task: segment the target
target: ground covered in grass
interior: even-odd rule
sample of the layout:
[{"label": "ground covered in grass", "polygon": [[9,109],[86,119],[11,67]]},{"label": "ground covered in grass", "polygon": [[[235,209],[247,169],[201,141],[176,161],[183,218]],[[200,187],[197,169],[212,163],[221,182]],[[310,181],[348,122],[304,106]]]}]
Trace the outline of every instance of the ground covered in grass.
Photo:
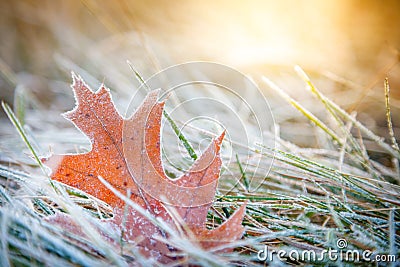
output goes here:
[{"label": "ground covered in grass", "polygon": [[[322,93],[301,69],[297,67],[298,78],[304,81],[307,92],[314,96],[313,102],[325,111],[325,115],[313,113],[265,76],[260,80],[275,92],[275,97],[291,103],[285,107],[305,117],[302,127],[308,127],[321,145],[310,147],[301,147],[282,138],[277,126],[274,133],[266,131],[265,136],[275,137],[275,146],[236,144],[231,146],[235,154],[234,160],[228,160],[228,155],[221,153],[224,163],[218,191],[208,217],[208,227],[213,228],[225,221],[237,207],[247,201],[247,210],[243,224],[247,227],[243,239],[232,244],[235,252],[222,254],[204,251],[177,235],[172,234],[167,242],[181,249],[176,265],[197,264],[205,266],[241,265],[256,266],[266,263],[278,265],[285,263],[322,265],[331,264],[361,264],[353,259],[317,258],[325,250],[336,250],[344,255],[346,251],[369,252],[368,257],[373,260],[376,255],[399,255],[400,186],[399,166],[400,152],[391,126],[390,97],[386,100],[389,141],[379,137],[357,120],[356,114],[349,114]],[[113,213],[106,204],[72,188],[66,187],[50,180],[40,163],[35,159],[35,155],[44,155],[54,148],[66,152],[84,152],[91,148],[86,139],[72,127],[59,118],[59,112],[31,107],[28,100],[18,98],[13,112],[5,102],[3,107],[14,127],[8,122],[2,121],[7,133],[1,140],[0,169],[1,262],[2,266],[15,265],[39,265],[64,266],[73,265],[92,266],[109,264],[125,266],[130,264],[157,265],[154,259],[143,258],[132,244],[124,244],[123,239],[121,249],[117,250],[87,222],[98,225],[98,218],[109,218]],[[45,218],[56,212],[69,212],[88,236],[77,236],[73,229],[58,227],[49,223]],[[214,133],[193,127],[183,132],[193,147],[198,147],[205,136],[212,137]],[[300,254],[304,252],[315,253],[316,257],[301,258],[288,254],[279,260],[276,253],[264,258],[266,246],[269,252],[281,250]],[[176,166],[164,161],[164,166],[172,176],[181,173],[184,164],[190,164],[189,157]],[[177,149],[176,142],[163,142],[170,152]],[[249,179],[260,182],[256,190],[250,188]],[[167,134],[164,138],[173,138],[173,133]],[[298,123],[293,123],[293,129],[299,128]],[[386,93],[390,89],[386,83]]]}]

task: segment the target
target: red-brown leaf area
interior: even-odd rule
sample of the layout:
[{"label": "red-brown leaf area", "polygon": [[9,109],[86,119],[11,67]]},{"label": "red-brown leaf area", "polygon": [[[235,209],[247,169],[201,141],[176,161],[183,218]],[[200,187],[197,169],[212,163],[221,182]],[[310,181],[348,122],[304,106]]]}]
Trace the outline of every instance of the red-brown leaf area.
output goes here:
[{"label": "red-brown leaf area", "polygon": [[[127,242],[142,240],[138,245],[144,255],[156,258],[164,264],[175,259],[170,257],[171,247],[155,238],[166,237],[165,233],[146,218],[130,207],[124,216],[125,203],[102,183],[98,180],[99,175],[124,195],[130,194],[130,199],[154,215],[162,219],[172,227],[176,227],[176,221],[183,221],[184,225],[183,229],[189,229],[190,233],[187,237],[195,235],[194,241],[204,248],[213,248],[240,239],[244,231],[241,223],[245,212],[245,205],[239,208],[230,218],[217,228],[208,231],[205,226],[207,215],[215,194],[221,167],[219,152],[224,133],[213,141],[202,155],[180,179],[172,180],[165,175],[162,165],[160,150],[160,129],[164,102],[158,102],[158,90],[151,91],[131,118],[123,119],[115,108],[109,91],[104,85],[94,94],[81,78],[73,74],[72,88],[76,99],[76,107],[63,115],[91,139],[92,150],[86,154],[54,155],[42,161],[52,169],[52,179],[79,189],[111,205],[114,213],[113,219],[107,222],[121,232],[125,219],[124,238]],[[174,220],[170,213],[169,206],[179,214],[181,220]],[[57,222],[57,218],[49,218],[50,221]]]}]

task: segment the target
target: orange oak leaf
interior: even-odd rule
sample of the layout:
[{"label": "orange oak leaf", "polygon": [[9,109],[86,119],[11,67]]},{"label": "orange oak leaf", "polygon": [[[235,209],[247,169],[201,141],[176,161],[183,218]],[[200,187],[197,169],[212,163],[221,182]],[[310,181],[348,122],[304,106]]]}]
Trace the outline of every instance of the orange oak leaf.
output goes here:
[{"label": "orange oak leaf", "polygon": [[245,211],[245,205],[239,208],[230,218],[217,228],[208,231],[205,226],[208,211],[214,198],[220,172],[221,164],[219,153],[224,134],[214,140],[202,155],[184,175],[178,179],[172,180],[166,176],[163,169],[160,152],[160,129],[164,102],[158,102],[158,90],[151,91],[130,119],[123,119],[117,111],[112,101],[109,91],[104,85],[94,94],[81,78],[74,74],[72,87],[76,100],[76,107],[63,115],[91,139],[92,150],[86,154],[55,155],[42,160],[52,171],[52,179],[82,190],[112,206],[114,214],[111,225],[121,231],[123,227],[125,241],[136,240],[141,236],[143,241],[138,245],[144,255],[154,257],[163,262],[169,262],[175,258],[168,256],[174,249],[159,240],[157,236],[166,237],[164,232],[135,210],[130,208],[124,218],[125,203],[99,180],[99,175],[121,193],[130,196],[131,200],[146,209],[153,215],[162,219],[174,227],[176,221],[170,213],[168,207],[172,207],[176,211],[190,233],[187,237],[195,235],[195,241],[204,248],[212,248],[240,239],[245,229],[241,224]]}]

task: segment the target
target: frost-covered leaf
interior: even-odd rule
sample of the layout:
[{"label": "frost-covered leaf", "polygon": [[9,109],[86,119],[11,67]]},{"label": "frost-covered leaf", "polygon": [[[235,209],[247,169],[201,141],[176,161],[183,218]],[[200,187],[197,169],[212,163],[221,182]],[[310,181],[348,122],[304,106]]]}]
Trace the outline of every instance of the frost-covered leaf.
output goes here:
[{"label": "frost-covered leaf", "polygon": [[73,89],[77,103],[73,110],[64,114],[66,118],[75,124],[83,133],[89,137],[92,144],[92,150],[86,154],[54,155],[47,159],[43,159],[44,163],[52,169],[52,179],[80,189],[105,202],[114,208],[114,216],[111,225],[121,232],[123,224],[124,240],[129,241],[142,240],[138,245],[144,255],[155,257],[162,262],[169,262],[174,259],[168,256],[173,248],[158,240],[157,236],[165,236],[161,229],[133,209],[129,209],[125,219],[124,214],[125,203],[98,179],[99,175],[124,195],[130,195],[131,200],[146,209],[153,215],[162,219],[174,228],[176,223],[168,211],[168,205],[178,212],[180,219],[195,237],[195,241],[205,248],[212,248],[241,238],[244,229],[241,224],[246,206],[243,206],[217,229],[207,230],[205,226],[208,211],[214,198],[221,166],[219,152],[224,133],[218,138],[214,140],[200,158],[195,162],[190,170],[177,180],[170,180],[163,171],[160,153],[160,134],[161,120],[164,102],[157,102],[158,90],[150,92],[142,104],[131,118],[125,120],[118,113],[113,103],[108,89],[103,86],[94,94],[81,78],[73,75]]}]

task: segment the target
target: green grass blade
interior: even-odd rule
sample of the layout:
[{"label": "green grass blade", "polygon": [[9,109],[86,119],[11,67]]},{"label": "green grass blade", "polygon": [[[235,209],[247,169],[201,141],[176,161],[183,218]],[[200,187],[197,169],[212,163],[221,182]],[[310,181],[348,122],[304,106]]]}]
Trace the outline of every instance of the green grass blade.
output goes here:
[{"label": "green grass blade", "polygon": [[15,115],[12,110],[8,104],[2,101],[2,106],[8,117],[17,130],[26,145],[31,152],[34,157],[35,160],[40,167],[43,173],[47,176],[47,173],[45,168],[38,155],[35,150],[31,144],[23,127],[18,119]]},{"label": "green grass blade", "polygon": [[[182,143],[190,156],[195,161],[198,157],[195,151],[187,139],[179,128],[175,122],[167,112],[164,108],[163,113],[165,117],[166,117],[172,128],[174,132]],[[134,73],[137,80],[149,91],[151,90],[143,78],[138,71],[137,71],[129,61],[127,62],[131,69]]]},{"label": "green grass blade", "polygon": [[179,139],[182,143],[186,149],[190,156],[193,160],[196,160],[198,157],[193,148],[190,144],[186,138],[180,130],[176,124],[167,112],[164,109],[163,113],[164,115],[167,119],[173,129],[175,134],[177,135]]},{"label": "green grass blade", "polygon": [[17,117],[21,125],[24,126],[25,122],[26,104],[25,94],[24,89],[22,86],[17,86],[16,90],[15,88],[14,99],[14,109]]},{"label": "green grass blade", "polygon": [[267,78],[263,76],[263,81],[267,83],[269,87],[275,91],[279,94],[288,102],[294,107],[298,110],[308,119],[321,129],[336,142],[340,145],[343,145],[340,137],[333,132],[335,131],[332,130],[324,123],[299,103],[295,100],[292,98],[274,83]]},{"label": "green grass blade", "polygon": [[389,134],[391,138],[392,146],[395,150],[399,152],[400,151],[399,146],[395,137],[395,134],[393,128],[391,112],[389,99],[390,99],[389,95],[390,91],[390,87],[389,85],[388,78],[386,78],[384,82],[385,94],[385,95],[386,115],[389,133]]},{"label": "green grass blade", "polygon": [[238,154],[236,154],[236,160],[239,167],[239,168],[241,175],[241,179],[243,179],[243,182],[247,191],[249,188],[249,182],[245,172],[244,171],[244,170],[240,161]]}]

